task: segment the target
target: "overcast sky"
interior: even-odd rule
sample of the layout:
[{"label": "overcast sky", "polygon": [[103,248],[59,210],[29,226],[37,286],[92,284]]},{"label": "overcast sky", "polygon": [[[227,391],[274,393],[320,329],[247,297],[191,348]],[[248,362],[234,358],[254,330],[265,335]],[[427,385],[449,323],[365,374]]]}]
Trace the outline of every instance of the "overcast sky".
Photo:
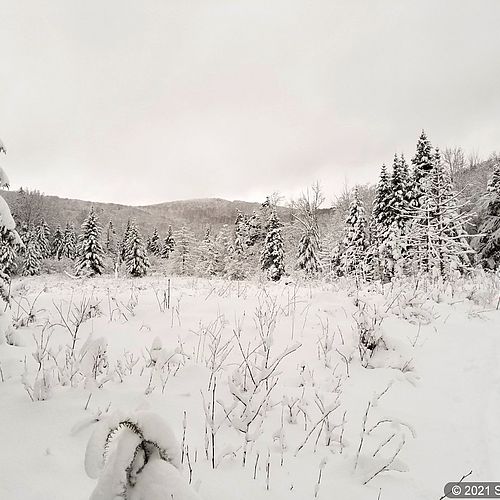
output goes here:
[{"label": "overcast sky", "polygon": [[279,191],[289,197],[319,179],[330,200],[348,183],[375,181],[382,162],[391,162],[395,150],[412,156],[420,130],[425,127],[433,143],[442,147],[458,145],[486,156],[500,148],[500,0],[92,0],[0,0],[0,133],[9,153],[0,159],[15,189],[22,185],[60,196],[131,204],[146,204],[186,198],[217,197],[260,201],[268,192]]}]

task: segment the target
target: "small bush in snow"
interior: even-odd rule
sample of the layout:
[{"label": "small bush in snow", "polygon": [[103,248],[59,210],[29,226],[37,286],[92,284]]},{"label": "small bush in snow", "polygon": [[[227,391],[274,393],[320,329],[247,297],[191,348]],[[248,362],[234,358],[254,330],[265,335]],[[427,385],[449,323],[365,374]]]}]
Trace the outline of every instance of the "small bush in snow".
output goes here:
[{"label": "small bush in snow", "polygon": [[159,416],[150,412],[138,412],[126,418],[121,415],[116,415],[99,423],[88,442],[85,459],[85,469],[90,478],[98,478],[98,482],[89,500],[107,500],[120,498],[128,500],[163,500],[167,499],[184,500],[199,500],[199,497],[184,480],[180,473],[180,448],[171,430]]}]

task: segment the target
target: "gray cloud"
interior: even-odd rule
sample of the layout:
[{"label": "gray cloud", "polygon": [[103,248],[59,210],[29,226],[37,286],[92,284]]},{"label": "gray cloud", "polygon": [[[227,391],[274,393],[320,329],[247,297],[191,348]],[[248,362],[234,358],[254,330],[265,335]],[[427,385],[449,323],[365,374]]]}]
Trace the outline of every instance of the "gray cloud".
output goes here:
[{"label": "gray cloud", "polygon": [[244,199],[262,198],[270,190],[292,195],[319,178],[330,196],[341,190],[345,179],[351,184],[375,179],[381,162],[390,162],[395,151],[412,152],[421,127],[426,127],[433,142],[442,146],[459,145],[486,155],[499,148],[500,84],[500,2],[494,0],[357,1],[317,0],[199,0],[190,2],[159,0],[13,1],[0,0],[0,132],[10,151],[4,163],[14,186],[36,187],[47,193],[103,201],[142,204],[183,198],[216,196]]}]

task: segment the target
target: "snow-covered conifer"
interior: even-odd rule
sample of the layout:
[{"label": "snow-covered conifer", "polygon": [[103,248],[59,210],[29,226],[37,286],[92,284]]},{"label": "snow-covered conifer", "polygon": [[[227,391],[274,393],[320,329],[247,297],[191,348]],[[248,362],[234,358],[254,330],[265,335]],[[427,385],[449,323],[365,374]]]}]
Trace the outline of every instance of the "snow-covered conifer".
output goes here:
[{"label": "snow-covered conifer", "polygon": [[247,222],[243,213],[238,209],[237,214],[235,221],[234,228],[234,240],[233,247],[236,254],[242,255],[245,251],[246,245],[248,238],[248,227]]},{"label": "snow-covered conifer", "polygon": [[38,243],[33,237],[32,239],[27,242],[25,249],[23,267],[23,274],[26,276],[31,276],[40,274],[41,268],[41,263],[42,257]]},{"label": "snow-covered conifer", "polygon": [[126,245],[125,256],[124,262],[128,272],[135,277],[140,277],[145,275],[150,265],[145,245],[138,229],[134,221],[132,221],[129,228],[129,232]]},{"label": "snow-covered conifer", "polygon": [[165,237],[161,251],[161,255],[160,256],[165,259],[168,259],[172,252],[173,252],[175,245],[175,240],[173,234],[172,228],[173,227],[169,226],[168,232],[166,237]]},{"label": "snow-covered conifer", "polygon": [[282,277],[285,272],[284,259],[284,247],[281,229],[281,224],[275,210],[271,208],[271,211],[267,227],[267,232],[261,254],[261,268],[267,275],[270,280],[277,281]]},{"label": "snow-covered conifer", "polygon": [[456,195],[453,191],[448,172],[444,167],[437,149],[433,158],[433,165],[427,176],[425,192],[421,195],[419,205],[410,212],[410,223],[406,239],[408,243],[408,257],[414,272],[422,272],[429,273],[436,277],[449,277],[456,273],[463,272],[471,268],[471,258],[474,253],[468,241],[469,237],[464,228],[469,221],[470,216],[460,211],[463,207],[458,200]]},{"label": "snow-covered conifer", "polygon": [[434,164],[432,146],[424,130],[422,132],[417,143],[416,152],[412,160],[413,172],[412,206],[419,206],[421,197],[426,192],[425,179],[433,168]]},{"label": "snow-covered conifer", "polygon": [[368,246],[367,224],[364,206],[359,194],[358,188],[356,188],[350,205],[349,212],[345,225],[342,238],[337,253],[337,257],[338,273],[342,275],[348,275],[352,274],[365,277],[367,273],[366,264],[366,254]]},{"label": "snow-covered conifer", "polygon": [[473,239],[472,245],[478,253],[478,259],[482,266],[489,269],[498,270],[500,262],[500,160],[497,159],[492,176],[488,184],[487,190],[484,196],[486,204],[486,210],[484,219],[479,228],[479,235]]},{"label": "snow-covered conifer", "polygon": [[71,259],[75,259],[78,240],[75,230],[74,225],[69,223],[66,223],[63,240],[62,255],[63,256]]},{"label": "snow-covered conifer", "polygon": [[162,246],[159,234],[157,228],[155,227],[153,231],[153,233],[148,243],[148,251],[154,255],[157,256],[161,256]]},{"label": "snow-covered conifer", "polygon": [[126,228],[125,228],[122,239],[120,243],[120,249],[119,258],[120,262],[125,262],[127,244],[129,233],[130,233],[131,223],[130,218],[127,222]]},{"label": "snow-covered conifer", "polygon": [[36,242],[39,248],[40,254],[43,259],[50,257],[51,253],[50,240],[50,229],[48,225],[44,219],[42,219],[36,229]]},{"label": "snow-covered conifer", "polygon": [[60,260],[63,255],[64,245],[64,235],[61,229],[61,225],[58,225],[54,233],[52,241],[51,250],[51,255],[57,259]]},{"label": "snow-covered conifer", "polygon": [[299,242],[297,261],[297,267],[305,272],[307,275],[312,276],[316,275],[321,269],[319,254],[319,247],[316,236],[310,232],[304,232]]},{"label": "snow-covered conifer", "polygon": [[410,192],[412,188],[409,177],[409,170],[403,155],[399,158],[395,155],[390,183],[388,204],[391,208],[391,214],[392,216],[390,221],[391,225],[395,222],[401,231],[404,232],[407,221],[407,213],[412,194]]},{"label": "snow-covered conifer", "polygon": [[115,256],[117,250],[116,247],[116,231],[115,231],[113,222],[110,220],[107,227],[106,234],[105,250],[108,255]]},{"label": "snow-covered conifer", "polygon": [[375,198],[373,204],[371,220],[370,222],[372,239],[374,243],[377,247],[383,241],[387,234],[393,219],[393,209],[390,204],[391,188],[391,181],[385,165],[382,165],[378,184],[377,185]]},{"label": "snow-covered conifer", "polygon": [[81,233],[78,240],[76,270],[78,274],[87,274],[91,276],[97,274],[101,274],[104,269],[103,261],[104,253],[100,239],[101,235],[101,229],[98,222],[98,218],[92,206],[88,216],[81,226]]},{"label": "snow-covered conifer", "polygon": [[172,255],[174,270],[180,275],[191,275],[194,273],[196,266],[196,248],[195,239],[191,231],[187,227],[183,226],[175,234],[175,246]]},{"label": "snow-covered conifer", "polygon": [[[16,225],[9,208],[3,197],[0,196],[0,286],[0,316],[11,310],[3,304],[1,302],[9,303],[10,299],[9,295],[10,273],[13,267],[13,260],[14,262],[16,248],[22,247],[23,244],[16,230]],[[0,188],[8,189],[10,185],[9,179],[0,165]],[[6,154],[6,148],[0,140],[0,152]],[[9,316],[9,320],[1,324],[9,326],[11,321]],[[0,335],[4,335],[6,331],[0,331]]]}]

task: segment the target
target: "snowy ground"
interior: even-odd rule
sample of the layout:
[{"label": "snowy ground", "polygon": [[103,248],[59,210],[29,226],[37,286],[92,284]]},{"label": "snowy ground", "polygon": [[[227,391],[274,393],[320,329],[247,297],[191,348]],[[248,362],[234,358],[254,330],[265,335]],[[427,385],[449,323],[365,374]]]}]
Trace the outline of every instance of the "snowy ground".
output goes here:
[{"label": "snowy ground", "polygon": [[[17,279],[13,284],[13,316],[19,327],[0,348],[0,499],[30,500],[87,500],[97,483],[84,473],[85,448],[97,421],[119,410],[128,415],[138,410],[152,410],[168,423],[183,446],[183,474],[204,500],[263,499],[300,499],[385,500],[440,499],[445,482],[456,481],[472,470],[471,481],[500,481],[500,342],[500,313],[497,309],[498,282],[484,277],[426,291],[408,282],[381,290],[377,284],[358,291],[352,284],[254,284],[172,278],[170,310],[165,308],[166,278],[74,280],[60,276]],[[86,299],[92,317],[83,323],[74,343],[63,319],[70,323]],[[360,331],[379,344],[372,353],[358,350]],[[92,354],[106,347],[106,363],[98,364]],[[211,418],[213,402],[214,454],[212,458]]]}]

